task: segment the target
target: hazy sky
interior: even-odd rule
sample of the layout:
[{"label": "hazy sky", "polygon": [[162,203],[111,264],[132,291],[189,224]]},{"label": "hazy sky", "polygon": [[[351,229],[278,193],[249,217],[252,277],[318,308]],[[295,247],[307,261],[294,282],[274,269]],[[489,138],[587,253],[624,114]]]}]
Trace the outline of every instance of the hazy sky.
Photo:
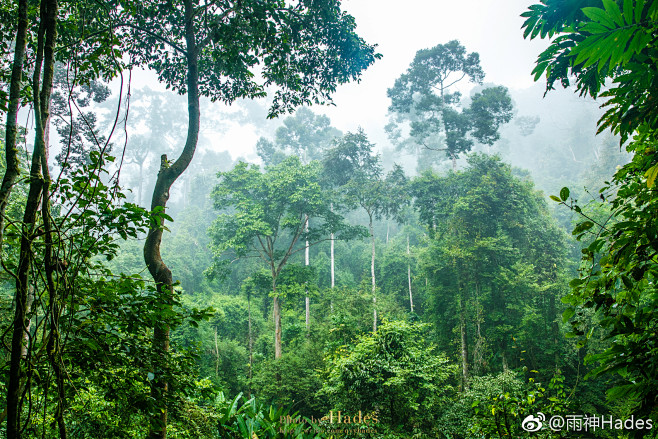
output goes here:
[{"label": "hazy sky", "polygon": [[[512,89],[528,88],[533,84],[531,74],[535,59],[547,42],[523,40],[521,28],[523,20],[520,16],[534,0],[471,0],[447,1],[407,0],[403,2],[387,0],[345,0],[342,7],[356,18],[357,32],[369,43],[378,45],[377,51],[384,56],[363,74],[361,82],[340,86],[334,97],[335,107],[313,107],[314,111],[328,114],[334,126],[344,131],[353,131],[362,126],[371,140],[382,147],[388,143],[383,129],[389,104],[386,91],[400,74],[405,72],[417,50],[432,47],[457,38],[469,52],[479,52],[486,82],[504,85]],[[212,149],[229,151],[233,157],[240,156],[255,159],[255,144],[267,122],[260,126],[234,124],[222,132],[215,132],[212,127],[204,126],[202,134],[212,141]],[[152,83],[154,77],[150,75],[141,76],[135,85]],[[541,89],[537,88],[537,99],[541,100]]]},{"label": "hazy sky", "polygon": [[[355,17],[358,25],[357,32],[369,42],[378,44],[378,50],[384,56],[365,72],[361,83],[341,87],[335,97],[336,108],[330,108],[326,112],[338,127],[352,127],[356,123],[368,124],[384,117],[389,103],[385,92],[407,68],[419,49],[429,48],[457,38],[469,52],[479,52],[486,81],[504,85],[510,88],[526,88],[533,84],[531,74],[534,61],[546,43],[524,40],[520,29],[524,19],[519,16],[534,1],[526,0],[476,0],[442,1],[410,0],[403,2],[368,0],[348,0],[343,3],[344,8]],[[365,117],[367,121],[357,122]]]}]

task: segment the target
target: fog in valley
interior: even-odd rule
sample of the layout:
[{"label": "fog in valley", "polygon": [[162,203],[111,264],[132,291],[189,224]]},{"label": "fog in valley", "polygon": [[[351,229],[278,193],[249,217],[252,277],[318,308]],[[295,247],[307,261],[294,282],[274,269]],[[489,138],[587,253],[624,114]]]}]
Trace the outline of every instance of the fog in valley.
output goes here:
[{"label": "fog in valley", "polygon": [[18,0],[0,7],[13,24],[2,37],[3,184],[0,194],[0,317],[4,346],[0,438],[351,438],[656,437],[655,309],[656,237],[654,183],[656,179],[654,108],[656,2],[635,0],[566,2],[532,0],[388,3],[369,0],[275,1],[74,2],[65,6],[46,0],[39,11]]}]

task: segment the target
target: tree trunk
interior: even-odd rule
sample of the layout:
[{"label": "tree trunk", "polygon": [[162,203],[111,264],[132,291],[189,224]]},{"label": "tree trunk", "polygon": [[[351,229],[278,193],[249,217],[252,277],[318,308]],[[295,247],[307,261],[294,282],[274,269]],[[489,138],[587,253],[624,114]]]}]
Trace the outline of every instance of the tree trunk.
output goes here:
[{"label": "tree trunk", "polygon": [[[306,286],[305,307],[305,317],[306,329],[307,334],[310,328],[310,299],[308,295],[308,286]],[[307,239],[305,242],[305,265],[307,268],[310,264],[309,242]],[[308,232],[309,224],[309,218],[306,214],[305,223],[305,231]]]},{"label": "tree trunk", "polygon": [[248,296],[248,337],[249,359],[249,387],[248,385],[249,393],[249,397],[251,397],[251,387],[253,364],[253,344],[252,327],[251,308],[250,303],[251,305],[251,293]]},{"label": "tree trunk", "polygon": [[371,255],[371,274],[372,284],[373,306],[373,332],[376,332],[377,328],[377,317],[376,294],[376,290],[375,267],[375,239],[374,234],[372,214],[369,214],[369,228],[371,239],[372,248]]},{"label": "tree trunk", "polygon": [[335,266],[334,245],[334,233],[331,233],[330,240],[330,249],[331,271],[331,289],[335,288]]},{"label": "tree trunk", "polygon": [[480,375],[484,369],[484,354],[485,345],[481,327],[484,320],[481,303],[480,302],[480,284],[476,279],[475,286],[475,300],[476,316],[475,320],[476,324],[476,339],[475,346],[473,350],[473,358],[472,362],[473,366],[473,371],[475,375]]},{"label": "tree trunk", "polygon": [[0,252],[2,248],[4,229],[4,220],[6,208],[8,203],[12,188],[20,173],[19,166],[18,151],[16,146],[17,142],[17,118],[20,99],[22,73],[25,54],[28,20],[27,16],[28,0],[19,0],[18,5],[18,25],[14,50],[14,57],[12,65],[12,71],[9,89],[9,99],[7,112],[5,146],[6,170],[0,188]]},{"label": "tree trunk", "polygon": [[[335,286],[335,265],[334,246],[335,242],[334,241],[335,236],[333,232],[330,235],[330,263],[331,285],[332,290]],[[333,213],[333,203],[330,203],[330,209]],[[332,302],[332,310],[333,308],[333,300]]]},{"label": "tree trunk", "polygon": [[282,348],[281,343],[282,335],[281,320],[281,316],[280,303],[278,297],[275,296],[273,299],[273,308],[275,327],[275,359],[281,358],[282,354]]},{"label": "tree trunk", "polygon": [[466,325],[465,306],[463,294],[463,290],[464,289],[460,288],[459,308],[460,318],[460,331],[461,351],[462,373],[463,390],[466,391],[469,387],[468,359],[467,330]]},{"label": "tree trunk", "polygon": [[[165,210],[171,187],[189,165],[192,159],[198,142],[199,126],[200,119],[198,81],[198,56],[194,26],[195,9],[192,0],[184,0],[185,16],[185,35],[187,54],[187,93],[189,122],[185,146],[179,158],[170,166],[166,155],[162,155],[160,168],[154,189],[151,205],[151,211],[158,209]],[[173,279],[171,271],[163,261],[160,252],[164,222],[164,218],[161,218],[157,227],[150,228],[144,246],[144,256],[147,267],[156,284],[157,292],[163,301],[170,301],[173,296]],[[154,369],[155,378],[151,387],[151,394],[162,411],[151,419],[148,439],[166,439],[167,409],[164,400],[169,387],[163,376],[164,370]],[[154,326],[153,353],[155,361],[164,359],[169,349],[169,339],[170,327],[166,321],[160,321]],[[160,360],[160,366],[164,368],[164,364]]]},{"label": "tree trunk", "polygon": [[215,373],[216,379],[218,376],[218,372],[220,360],[219,352],[218,347],[218,334],[217,327],[215,327],[214,336],[215,352],[216,358]]},{"label": "tree trunk", "polygon": [[[330,283],[332,291],[335,287],[335,234],[332,232],[330,235]],[[333,298],[333,292],[332,294],[330,304],[330,311],[332,314],[334,309]],[[331,203],[330,208],[333,213],[333,203]]]},{"label": "tree trunk", "polygon": [[41,162],[43,178],[42,201],[42,218],[44,233],[45,246],[44,250],[45,274],[49,300],[48,306],[49,330],[47,347],[48,357],[54,374],[57,392],[57,406],[54,416],[57,421],[60,439],[66,439],[67,433],[64,415],[66,400],[65,390],[64,367],[61,356],[62,349],[59,325],[64,299],[60,294],[64,291],[60,285],[56,285],[54,277],[55,265],[53,258],[53,232],[50,217],[49,191],[51,182],[47,161],[47,147],[45,147]]},{"label": "tree trunk", "polygon": [[275,327],[275,359],[281,358],[282,354],[282,331],[281,314],[280,301],[276,294],[276,283],[277,273],[273,265],[272,268],[272,284],[273,306],[273,315]]},{"label": "tree trunk", "polygon": [[[35,143],[30,172],[30,185],[23,219],[21,243],[18,268],[16,278],[15,309],[13,324],[9,374],[7,386],[7,439],[17,439],[21,437],[20,415],[21,411],[21,400],[20,395],[23,355],[27,353],[23,346],[23,342],[26,338],[29,321],[28,316],[29,274],[32,258],[32,244],[36,235],[35,227],[44,183],[41,171],[44,166],[47,170],[46,156],[45,129],[49,120],[49,107],[53,81],[54,63],[54,50],[57,28],[57,0],[43,0],[40,7],[41,20],[37,42],[37,50],[32,84],[33,90],[35,125]],[[40,78],[43,63],[43,79]]]},{"label": "tree trunk", "polygon": [[411,276],[410,261],[410,250],[409,235],[407,235],[407,246],[408,268],[408,286],[409,290],[410,310],[412,314],[414,311],[413,299],[412,288]]}]

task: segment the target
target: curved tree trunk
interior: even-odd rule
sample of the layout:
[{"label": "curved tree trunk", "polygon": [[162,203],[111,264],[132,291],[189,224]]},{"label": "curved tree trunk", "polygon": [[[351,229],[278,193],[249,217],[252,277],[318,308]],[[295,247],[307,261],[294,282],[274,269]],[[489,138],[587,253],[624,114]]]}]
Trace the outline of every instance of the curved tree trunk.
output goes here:
[{"label": "curved tree trunk", "polygon": [[[194,27],[194,6],[191,0],[185,0],[185,32],[188,70],[187,74],[188,122],[188,130],[185,146],[179,158],[170,166],[166,155],[162,155],[160,168],[153,193],[151,205],[151,211],[158,209],[164,210],[169,197],[170,188],[190,164],[194,154],[198,141],[200,117],[198,84],[198,57]],[[158,227],[149,230],[144,247],[144,256],[146,264],[156,284],[158,294],[163,300],[168,302],[173,295],[173,279],[171,271],[163,261],[160,252],[163,230],[164,218],[161,218]],[[155,415],[150,424],[149,439],[166,439],[167,410],[164,401],[168,388],[168,384],[162,375],[164,370],[153,370],[155,376],[151,391],[152,397],[157,401],[161,411],[159,415]],[[169,350],[169,337],[170,329],[167,322],[162,321],[154,327],[154,358],[163,357]]]}]

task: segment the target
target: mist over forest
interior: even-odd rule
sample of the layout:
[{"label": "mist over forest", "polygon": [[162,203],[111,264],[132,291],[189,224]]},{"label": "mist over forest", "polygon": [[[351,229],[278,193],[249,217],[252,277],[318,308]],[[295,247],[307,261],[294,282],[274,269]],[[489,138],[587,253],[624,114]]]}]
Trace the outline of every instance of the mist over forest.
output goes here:
[{"label": "mist over forest", "polygon": [[657,0],[515,0],[507,4],[428,5],[418,1],[396,12],[350,0],[124,1],[10,0],[0,4],[0,132],[0,327],[2,334],[0,381],[0,438],[446,438],[653,438],[658,417],[657,317],[658,233],[655,183],[658,176],[656,88]]}]

